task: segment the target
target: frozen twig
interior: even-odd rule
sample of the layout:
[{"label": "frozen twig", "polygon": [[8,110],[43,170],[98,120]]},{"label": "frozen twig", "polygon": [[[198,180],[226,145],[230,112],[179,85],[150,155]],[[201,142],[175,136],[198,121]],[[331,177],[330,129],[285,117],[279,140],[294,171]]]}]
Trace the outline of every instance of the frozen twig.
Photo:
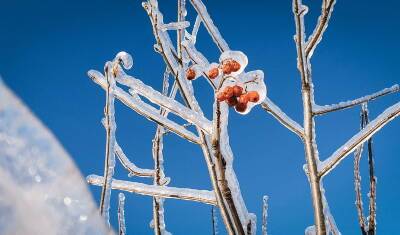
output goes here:
[{"label": "frozen twig", "polygon": [[106,141],[105,158],[104,177],[105,179],[102,183],[102,189],[100,203],[100,213],[105,219],[110,228],[109,217],[109,213],[110,203],[112,178],[114,174],[115,160],[115,132],[116,128],[115,119],[114,112],[115,114],[114,106],[115,84],[115,80],[111,72],[111,63],[107,62],[104,69],[106,76],[106,103],[104,111],[105,118],[103,122],[106,130]]},{"label": "frozen twig", "polygon": [[123,193],[119,193],[118,198],[118,217],[119,231],[119,235],[126,235],[125,215],[124,209],[125,201],[125,196]]},{"label": "frozen twig", "polygon": [[302,126],[292,119],[285,113],[274,103],[267,97],[266,98],[262,104],[261,102],[261,107],[266,111],[268,112],[274,117],[283,125],[290,130],[296,134],[301,138],[304,138],[304,130]]},{"label": "frozen twig", "polygon": [[115,152],[121,163],[125,169],[129,171],[129,176],[149,177],[153,177],[154,175],[154,170],[148,169],[144,169],[137,167],[134,163],[130,161],[123,151],[122,149],[116,141],[115,146]]},{"label": "frozen twig", "polygon": [[[143,195],[155,197],[168,198],[184,200],[199,202],[212,205],[216,205],[216,201],[215,196],[213,191],[203,190],[190,189],[186,188],[180,188],[165,186],[149,185],[141,183],[113,179],[112,184],[112,189],[114,189]],[[86,178],[88,183],[98,186],[102,186],[104,182],[104,177],[96,175],[90,175]]]},{"label": "frozen twig", "polygon": [[263,196],[263,205],[262,209],[263,207],[262,214],[262,235],[267,235],[267,225],[268,209],[268,198],[269,200],[268,196],[264,195],[266,196]]},{"label": "frozen twig", "polygon": [[[137,97],[132,96],[120,88],[116,86],[115,91],[115,98],[116,98],[139,114],[145,117],[150,120],[162,125],[167,129],[192,142],[199,144],[200,142],[199,138],[191,132],[187,130],[180,125],[160,115],[158,110],[142,101]],[[89,74],[93,81],[99,85],[105,90],[107,86],[103,75],[97,71],[91,70]]]},{"label": "frozen twig", "polygon": [[[362,196],[361,183],[360,166],[360,162],[362,155],[363,148],[363,144],[360,145],[360,146],[356,148],[354,156],[354,182],[356,198],[355,204],[357,209],[358,219],[362,235],[367,235],[365,229],[365,222],[363,210],[363,203]],[[361,130],[366,127],[366,122],[364,109],[362,109],[361,114],[361,123],[360,128]]]},{"label": "frozen twig", "polygon": [[164,24],[160,26],[159,26],[161,30],[165,30],[163,31],[170,30],[179,30],[184,29],[190,26],[190,23],[188,21],[184,21],[182,22],[174,22],[166,24]]},{"label": "frozen twig", "polygon": [[397,92],[400,90],[400,86],[396,84],[389,88],[386,88],[373,94],[362,97],[359,98],[354,100],[343,102],[336,104],[322,106],[316,105],[313,108],[313,114],[316,115],[321,115],[326,113],[340,110],[353,107],[354,106],[359,105],[363,103],[368,102],[380,97]]},{"label": "frozen twig", "polygon": [[222,37],[218,29],[214,24],[205,6],[201,0],[190,0],[193,6],[197,12],[199,16],[200,16],[205,27],[221,52],[229,50],[229,47],[225,40]]},{"label": "frozen twig", "polygon": [[355,149],[366,141],[383,127],[398,116],[400,115],[400,101],[387,109],[376,118],[367,125],[367,126],[338,149],[328,158],[322,162],[319,166],[319,175],[323,176],[330,172],[334,168],[349,154],[355,150]]},{"label": "frozen twig", "polygon": [[328,25],[336,0],[323,0],[323,1],[320,18],[319,16],[317,25],[312,34],[309,38],[306,45],[307,45],[305,50],[306,56],[308,59],[312,57],[314,51],[318,44],[321,40],[326,29],[327,29]]},{"label": "frozen twig", "polygon": [[214,206],[212,206],[211,211],[212,227],[212,235],[217,235],[218,233],[218,226],[217,228],[218,221],[216,213],[216,207]]},{"label": "frozen twig", "polygon": [[314,212],[314,218],[316,235],[326,235],[326,228],[322,194],[320,186],[320,178],[318,175],[318,170],[317,165],[319,162],[318,151],[315,136],[315,125],[312,112],[312,108],[314,105],[313,85],[311,77],[311,66],[305,52],[305,36],[304,15],[308,12],[308,8],[304,5],[303,5],[301,0],[293,0],[293,10],[296,28],[296,32],[295,39],[297,51],[297,66],[300,73],[302,86],[303,114],[304,112],[304,142],[309,181],[311,190],[312,200]]}]

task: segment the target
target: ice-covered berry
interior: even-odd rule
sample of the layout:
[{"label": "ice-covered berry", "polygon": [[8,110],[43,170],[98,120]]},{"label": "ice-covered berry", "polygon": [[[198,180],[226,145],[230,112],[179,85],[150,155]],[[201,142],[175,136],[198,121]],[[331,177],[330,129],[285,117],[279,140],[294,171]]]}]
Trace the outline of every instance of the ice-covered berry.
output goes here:
[{"label": "ice-covered berry", "polygon": [[214,67],[216,68],[211,68],[208,72],[207,74],[210,79],[215,79],[217,76],[218,78],[219,72],[218,68]]},{"label": "ice-covered berry", "polygon": [[241,113],[246,111],[247,107],[247,103],[243,103],[239,102],[235,105],[235,109],[237,112],[241,112]]},{"label": "ice-covered berry", "polygon": [[233,92],[234,96],[238,97],[242,95],[243,91],[243,88],[240,86],[236,85],[234,86],[233,87]]},{"label": "ice-covered berry", "polygon": [[241,66],[240,63],[234,60],[231,60],[230,64],[231,68],[232,73],[233,72],[236,72],[240,70]]},{"label": "ice-covered berry", "polygon": [[237,99],[237,97],[233,96],[229,97],[231,98],[226,99],[226,103],[231,107],[235,106],[238,102]]},{"label": "ice-covered berry", "polygon": [[255,103],[259,101],[260,97],[258,92],[254,91],[251,91],[247,93],[248,100],[251,102]]},{"label": "ice-covered berry", "polygon": [[225,92],[221,91],[222,92],[217,93],[217,101],[221,102],[226,100],[226,96]]},{"label": "ice-covered berry", "polygon": [[186,77],[188,80],[192,80],[196,78],[196,73],[194,69],[192,68],[188,68],[186,72]]}]

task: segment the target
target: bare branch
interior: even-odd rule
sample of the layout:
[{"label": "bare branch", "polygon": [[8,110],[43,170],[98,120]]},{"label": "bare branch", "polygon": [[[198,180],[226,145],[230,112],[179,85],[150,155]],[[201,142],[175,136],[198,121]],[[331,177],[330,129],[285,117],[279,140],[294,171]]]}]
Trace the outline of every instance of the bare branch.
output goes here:
[{"label": "bare branch", "polygon": [[268,198],[269,200],[268,196],[265,195],[263,198],[263,202],[262,219],[262,235],[267,235],[267,225],[268,209]]},{"label": "bare branch", "polygon": [[115,134],[116,128],[114,112],[114,106],[115,84],[115,80],[111,72],[111,63],[107,62],[105,66],[106,82],[105,86],[106,94],[106,104],[104,110],[104,126],[106,130],[106,140],[105,161],[104,174],[105,180],[103,181],[102,188],[100,203],[100,213],[105,219],[108,226],[110,227],[109,217],[109,213],[111,192],[111,188],[112,178],[114,174],[115,160],[115,153],[114,149],[115,145]]},{"label": "bare branch", "polygon": [[124,168],[128,170],[130,176],[149,177],[153,177],[154,173],[154,170],[148,169],[143,169],[138,167],[132,162],[129,159],[125,154],[122,149],[116,141],[115,146],[115,152],[120,161]]},{"label": "bare branch", "polygon": [[371,101],[383,96],[397,92],[400,90],[400,88],[398,84],[396,84],[389,88],[386,88],[373,94],[362,97],[359,98],[354,100],[343,102],[336,104],[322,106],[316,105],[313,108],[313,114],[316,115],[320,115],[335,111],[353,107],[354,106],[359,105],[363,103]]},{"label": "bare branch", "polygon": [[316,27],[314,31],[307,41],[307,45],[305,50],[306,54],[306,58],[311,58],[315,49],[321,40],[326,29],[327,29],[330,18],[333,11],[336,0],[324,0],[322,6],[322,11],[320,17],[318,18],[318,22]]},{"label": "bare branch", "polygon": [[229,47],[225,40],[222,37],[218,29],[214,24],[210,16],[207,11],[206,7],[205,6],[201,0],[191,0],[191,2],[198,14],[201,18],[204,25],[212,38],[220,50],[221,52],[229,50]]},{"label": "bare branch", "polygon": [[400,102],[399,102],[392,106],[387,109],[375,119],[371,122],[362,130],[357,134],[355,135],[348,141],[337,150],[327,159],[320,163],[319,167],[319,175],[322,177],[328,173],[337,166],[340,162],[342,160],[349,154],[355,150],[355,149],[366,141],[383,127],[395,118],[400,115]]},{"label": "bare branch", "polygon": [[123,193],[119,193],[118,198],[118,217],[119,231],[119,235],[126,235],[125,215],[124,209],[125,201],[125,196]]},{"label": "bare branch", "polygon": [[269,113],[274,117],[284,126],[296,134],[301,138],[303,139],[304,137],[304,130],[302,126],[292,119],[285,113],[274,103],[267,97],[266,98],[262,104],[261,102],[261,107],[266,111]]},{"label": "bare branch", "polygon": [[[117,180],[114,179],[112,182],[112,189],[120,190],[138,194],[143,195],[155,197],[168,198],[184,200],[199,202],[212,205],[216,205],[216,200],[213,191],[204,190],[200,190],[163,186],[149,185],[141,183],[127,181]],[[87,178],[87,182],[93,185],[98,186],[102,186],[104,182],[104,177],[96,175],[88,175]]]},{"label": "bare branch", "polygon": [[[140,100],[139,97],[134,97],[130,95],[119,87],[115,87],[115,97],[139,114],[145,117],[150,120],[155,122],[161,125],[182,137],[194,143],[200,144],[199,138],[189,131],[184,128],[180,125],[160,115],[158,110]],[[99,72],[91,70],[89,74],[93,81],[99,85],[104,89],[106,89],[106,83],[104,78]]]}]

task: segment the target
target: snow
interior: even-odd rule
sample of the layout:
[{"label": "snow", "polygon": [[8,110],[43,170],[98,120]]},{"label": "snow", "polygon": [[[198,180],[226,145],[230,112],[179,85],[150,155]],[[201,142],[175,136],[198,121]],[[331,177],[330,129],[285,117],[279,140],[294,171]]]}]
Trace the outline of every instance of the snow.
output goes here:
[{"label": "snow", "polygon": [[102,217],[100,217],[94,201],[79,171],[68,154],[54,136],[4,84],[0,78],[0,194],[0,234],[36,234],[49,235],[58,234],[62,235],[73,234],[79,235],[94,234],[113,234],[106,226]]}]

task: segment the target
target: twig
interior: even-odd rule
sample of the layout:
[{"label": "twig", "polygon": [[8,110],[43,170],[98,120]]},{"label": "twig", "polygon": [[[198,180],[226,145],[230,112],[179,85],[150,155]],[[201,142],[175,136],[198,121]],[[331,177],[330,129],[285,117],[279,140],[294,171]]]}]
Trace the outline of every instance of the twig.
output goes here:
[{"label": "twig", "polygon": [[132,162],[129,159],[125,154],[122,149],[116,141],[115,146],[115,153],[119,159],[124,168],[129,171],[129,176],[149,177],[153,177],[154,174],[154,170],[148,169],[143,169],[138,167]]},{"label": "twig", "polygon": [[266,111],[269,113],[274,117],[284,126],[296,134],[301,138],[303,139],[304,137],[304,130],[302,126],[292,119],[285,113],[274,103],[267,97],[266,98],[262,104],[261,102],[261,107]]},{"label": "twig", "polygon": [[123,193],[119,193],[118,198],[118,213],[119,235],[126,235],[125,214],[124,209],[125,200],[125,196]]},{"label": "twig", "polygon": [[114,103],[115,81],[110,70],[111,70],[111,63],[107,62],[104,69],[106,76],[107,85],[106,86],[106,103],[104,111],[105,118],[106,140],[105,160],[104,175],[105,180],[102,185],[102,189],[100,203],[100,213],[105,219],[108,226],[110,227],[109,218],[110,199],[111,195],[111,190],[112,178],[114,174],[115,160],[115,152],[114,148],[115,144],[115,133],[116,127],[114,113]]},{"label": "twig", "polygon": [[307,45],[305,50],[306,54],[306,58],[311,58],[315,49],[322,38],[324,33],[327,28],[336,0],[324,0],[324,4],[322,4],[322,11],[321,15],[318,19],[318,21],[317,25],[312,34],[309,38],[307,42]]},{"label": "twig", "polygon": [[295,38],[297,51],[297,57],[298,69],[301,75],[303,108],[304,118],[304,141],[308,174],[309,181],[311,189],[312,200],[314,211],[314,217],[316,233],[318,235],[325,235],[326,233],[325,216],[323,210],[323,205],[322,194],[320,186],[320,178],[318,174],[317,164],[319,161],[317,146],[315,139],[315,126],[312,112],[312,108],[314,104],[313,86],[311,78],[311,71],[309,62],[306,56],[304,45],[305,36],[304,17],[308,10],[308,8],[302,4],[302,0],[293,0],[293,10],[296,26],[296,34]]},{"label": "twig", "polygon": [[319,115],[326,114],[326,113],[340,110],[353,107],[354,106],[367,102],[374,100],[377,98],[390,94],[394,93],[399,91],[400,89],[399,85],[396,84],[389,88],[386,88],[382,90],[367,96],[361,97],[357,99],[349,101],[343,102],[341,102],[337,104],[327,105],[323,106],[315,105],[313,109],[313,114],[315,115]]},{"label": "twig", "polygon": [[400,115],[400,102],[399,102],[388,108],[376,118],[368,124],[365,128],[355,135],[343,145],[338,149],[327,159],[320,163],[319,167],[319,175],[322,177],[328,173],[338,165],[340,161],[344,159],[346,156],[352,152],[359,146],[365,142],[373,135],[377,132],[383,127],[398,116]]},{"label": "twig", "polygon": [[268,198],[269,200],[268,196],[265,195],[263,198],[263,202],[262,219],[262,235],[267,235],[267,225],[268,209]]},{"label": "twig", "polygon": [[[212,205],[216,205],[216,201],[215,196],[213,191],[203,190],[190,189],[186,188],[180,188],[165,186],[149,185],[141,183],[113,179],[112,184],[112,189],[114,189],[143,195],[155,197],[168,198],[184,200],[199,202]],[[90,175],[86,178],[88,183],[98,186],[102,186],[104,183],[104,177],[96,175]]]},{"label": "twig", "polygon": [[[119,99],[123,103],[127,106],[134,110],[134,111],[150,120],[155,122],[161,125],[182,137],[190,141],[195,143],[200,144],[199,138],[189,131],[182,127],[178,124],[160,115],[158,110],[142,101],[137,97],[132,96],[120,88],[116,86],[115,91],[115,98]],[[96,71],[90,70],[89,75],[93,81],[99,85],[104,89],[106,89],[106,83],[104,77]]]}]

